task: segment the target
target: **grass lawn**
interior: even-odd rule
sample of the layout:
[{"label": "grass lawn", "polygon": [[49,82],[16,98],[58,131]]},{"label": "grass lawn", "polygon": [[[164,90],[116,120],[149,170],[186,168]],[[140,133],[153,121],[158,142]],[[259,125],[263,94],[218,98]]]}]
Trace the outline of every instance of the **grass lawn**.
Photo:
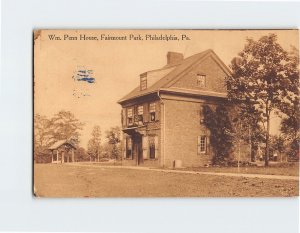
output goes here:
[{"label": "grass lawn", "polygon": [[[267,168],[263,166],[264,162],[261,162],[258,167],[252,166],[254,167],[240,167],[238,172],[238,167],[202,167],[184,168],[177,169],[180,170],[197,171],[204,172],[208,172],[229,173],[236,173],[257,174],[276,175],[295,176],[299,176],[299,164],[298,162],[288,163],[278,163],[270,162],[270,164]],[[101,162],[103,163],[95,162],[81,162],[81,164],[97,166],[122,166],[121,160],[117,162]],[[167,168],[165,169],[169,169],[171,168]]]},{"label": "grass lawn", "polygon": [[41,197],[233,197],[256,196],[294,196],[298,195],[299,189],[298,181],[288,180],[279,180],[256,178],[233,177],[195,174],[188,174],[168,173],[159,171],[147,170],[133,170],[121,168],[113,168],[102,166],[97,167],[79,166],[74,166],[58,164],[34,164],[34,175],[35,195]]}]

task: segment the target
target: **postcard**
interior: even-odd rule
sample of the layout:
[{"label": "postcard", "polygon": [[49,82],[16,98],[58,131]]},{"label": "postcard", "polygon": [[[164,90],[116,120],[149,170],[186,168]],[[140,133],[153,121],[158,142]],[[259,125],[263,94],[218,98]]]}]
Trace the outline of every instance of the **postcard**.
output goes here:
[{"label": "postcard", "polygon": [[286,30],[34,30],[34,114],[33,162],[34,172],[34,195],[38,197],[286,197],[299,195],[299,128],[300,122],[299,99],[299,31],[295,29]]}]

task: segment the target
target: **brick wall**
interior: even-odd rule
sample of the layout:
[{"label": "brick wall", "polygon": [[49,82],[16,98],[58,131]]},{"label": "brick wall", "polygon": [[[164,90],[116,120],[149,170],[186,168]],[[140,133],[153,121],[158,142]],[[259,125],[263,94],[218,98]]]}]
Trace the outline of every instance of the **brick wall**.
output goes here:
[{"label": "brick wall", "polygon": [[[210,56],[198,64],[195,65],[190,72],[189,72],[174,84],[171,86],[175,87],[193,89],[205,90],[209,91],[222,92],[226,92],[225,83],[225,79],[224,79],[227,75],[215,61],[211,56]],[[206,87],[200,87],[196,85],[197,83],[197,75],[198,73],[207,75],[206,76]]]},{"label": "brick wall", "polygon": [[199,114],[202,104],[198,102],[191,102],[175,100],[164,100],[165,114],[166,119],[165,124],[165,142],[163,143],[165,148],[165,158],[164,162],[166,167],[172,167],[175,160],[182,160],[183,166],[187,167],[202,166],[210,162],[211,158],[211,150],[208,150],[208,153],[204,154],[197,154],[197,140],[198,136],[205,134],[210,135],[209,134],[204,126],[200,124],[200,116]]},{"label": "brick wall", "polygon": [[[200,124],[200,113],[202,109],[202,105],[207,103],[202,100],[186,100],[182,101],[173,99],[164,100],[166,120],[165,121],[165,142],[162,142],[165,147],[165,166],[172,167],[175,160],[182,160],[183,166],[189,167],[200,166],[210,163],[212,156],[212,150],[209,144],[209,139],[208,144],[207,153],[203,154],[197,154],[197,140],[198,136],[205,135],[209,138],[210,131],[205,126]],[[173,87],[220,92],[226,92],[225,83],[225,78],[227,75],[214,59],[211,55],[199,63],[194,65],[188,73],[171,86]],[[201,87],[197,86],[197,74],[202,74],[206,75],[206,83],[205,87]],[[214,109],[218,102],[210,101],[211,102],[210,106]]]},{"label": "brick wall", "polygon": [[[214,110],[220,102],[215,101],[215,103],[203,101],[204,100],[192,101],[169,99],[164,100],[166,122],[165,120],[165,141],[162,143],[165,148],[165,155],[164,162],[166,167],[172,167],[174,164],[174,160],[182,160],[183,167],[192,167],[203,166],[210,163],[213,156],[212,148],[209,143],[210,132],[204,125],[200,123],[200,116],[203,105],[208,105]],[[208,140],[207,145],[207,153],[203,154],[198,154],[197,147],[197,137],[206,135]],[[249,144],[241,142],[240,149],[240,161],[249,161],[250,157],[249,152]],[[237,159],[238,155],[238,144],[235,144],[231,158]]]}]

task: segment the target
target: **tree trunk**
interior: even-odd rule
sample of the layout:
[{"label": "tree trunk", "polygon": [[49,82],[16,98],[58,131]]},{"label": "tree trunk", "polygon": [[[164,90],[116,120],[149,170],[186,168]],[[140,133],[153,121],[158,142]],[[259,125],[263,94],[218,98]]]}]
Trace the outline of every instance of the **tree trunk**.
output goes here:
[{"label": "tree trunk", "polygon": [[72,147],[72,161],[74,164],[75,160],[74,149]]},{"label": "tree trunk", "polygon": [[279,152],[280,160],[281,163],[282,161],[282,154],[283,153]]},{"label": "tree trunk", "polygon": [[256,151],[253,145],[253,143],[251,143],[251,162],[255,162],[256,160]]},{"label": "tree trunk", "polygon": [[248,130],[249,144],[249,148],[250,160],[251,162],[255,162],[255,157],[252,144],[252,138],[250,125],[248,123]]},{"label": "tree trunk", "polygon": [[266,108],[267,122],[267,126],[266,139],[266,143],[265,158],[265,166],[268,166],[269,164],[269,142],[270,126],[270,112],[268,108],[268,105]]}]

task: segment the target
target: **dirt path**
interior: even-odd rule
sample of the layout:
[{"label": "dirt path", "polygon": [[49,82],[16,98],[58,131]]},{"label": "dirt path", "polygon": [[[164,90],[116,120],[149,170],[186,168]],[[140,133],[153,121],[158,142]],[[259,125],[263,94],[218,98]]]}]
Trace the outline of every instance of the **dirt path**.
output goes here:
[{"label": "dirt path", "polygon": [[[164,169],[152,168],[145,167],[131,166],[111,166],[107,165],[103,167],[111,168],[139,170],[152,171],[156,171],[170,173],[192,174],[212,175],[219,176],[239,177],[254,178],[270,179],[287,180],[294,180],[298,181],[300,177],[296,176],[292,176],[276,175],[256,174],[237,173],[233,173],[211,172],[191,171],[179,170]],[[91,164],[91,165],[87,164],[75,163],[67,163],[66,165],[74,166],[78,166],[93,167],[98,168],[102,166],[100,165],[95,165]]]}]

